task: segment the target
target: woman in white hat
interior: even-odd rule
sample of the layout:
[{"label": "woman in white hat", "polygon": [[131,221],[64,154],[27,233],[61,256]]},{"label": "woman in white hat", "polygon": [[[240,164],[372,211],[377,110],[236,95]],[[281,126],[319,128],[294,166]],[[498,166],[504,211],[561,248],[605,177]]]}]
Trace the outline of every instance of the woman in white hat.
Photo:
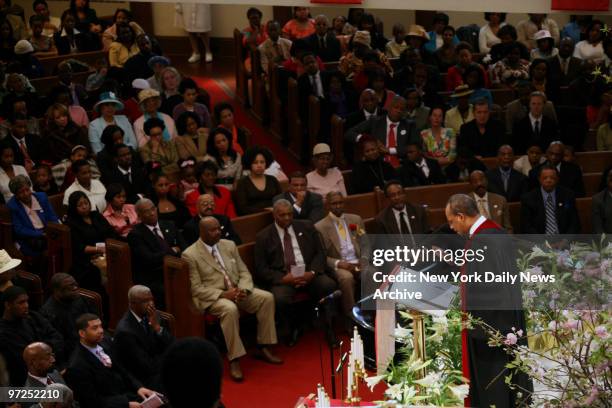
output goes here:
[{"label": "woman in white hat", "polygon": [[16,280],[18,280],[16,268],[22,263],[22,259],[12,258],[5,249],[1,249],[0,252],[0,317],[4,311],[4,303],[2,296],[6,289],[15,285],[24,287],[26,285]]},{"label": "woman in white hat", "polygon": [[138,94],[138,102],[143,115],[138,118],[134,123],[134,131],[139,147],[144,146],[149,140],[149,138],[144,131],[144,124],[148,119],[155,118],[161,119],[165,125],[163,136],[163,141],[170,141],[176,138],[177,136],[176,128],[174,120],[168,115],[159,111],[161,104],[161,97],[159,92],[154,89],[143,89]]},{"label": "woman in white hat", "polygon": [[548,30],[540,30],[534,35],[534,39],[538,47],[531,50],[530,56],[532,62],[536,59],[546,59],[556,57],[558,54],[558,48],[555,47],[554,43],[554,39]]},{"label": "woman in white hat", "polygon": [[103,146],[101,142],[101,134],[108,125],[118,125],[124,132],[124,143],[132,148],[136,149],[138,145],[136,138],[131,125],[128,119],[125,115],[117,115],[116,112],[123,110],[124,105],[113,92],[105,92],[100,95],[100,100],[94,105],[93,109],[99,113],[100,117],[92,121],[89,126],[89,138],[93,152],[96,154],[102,150]]}]

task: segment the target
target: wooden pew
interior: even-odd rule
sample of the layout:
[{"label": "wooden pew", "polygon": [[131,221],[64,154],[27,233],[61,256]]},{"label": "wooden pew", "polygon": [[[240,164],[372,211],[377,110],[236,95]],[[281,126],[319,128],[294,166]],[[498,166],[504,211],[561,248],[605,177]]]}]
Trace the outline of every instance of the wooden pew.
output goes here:
[{"label": "wooden pew", "polygon": [[[433,208],[444,208],[449,197],[454,194],[471,192],[469,183],[450,183],[445,184],[417,187],[404,188],[409,202],[414,205],[422,205]],[[387,201],[385,198],[381,208],[387,206]]]},{"label": "wooden pew", "polygon": [[67,207],[63,205],[63,201],[64,193],[48,196],[48,199],[51,206],[60,220],[66,215]]},{"label": "wooden pew", "polygon": [[262,123],[267,123],[268,119],[268,110],[266,105],[267,99],[265,82],[261,65],[261,55],[258,49],[255,48],[251,50],[252,71],[251,80],[251,91],[252,101],[251,110],[255,118]]},{"label": "wooden pew", "polygon": [[[36,90],[39,95],[47,95],[51,90],[51,89],[59,84],[59,78],[56,76],[49,76],[47,77],[32,79],[29,81]],[[73,82],[78,83],[84,85],[88,76],[96,71],[91,70],[89,71],[76,73],[72,75]]]},{"label": "wooden pew", "polygon": [[598,172],[601,174],[605,168],[607,168],[612,162],[612,151],[595,151],[593,152],[580,152],[576,153],[576,163],[581,167],[583,172],[586,173]]},{"label": "wooden pew", "polygon": [[192,299],[189,275],[189,267],[186,261],[176,257],[166,256],[164,259],[164,281],[166,310],[176,318],[175,333],[177,338],[192,336],[200,337],[205,335],[205,323],[204,314],[199,311],[195,306]]},{"label": "wooden pew", "polygon": [[426,210],[427,220],[428,224],[432,231],[447,223],[447,221],[444,208],[431,208],[427,207]]},{"label": "wooden pew", "polygon": [[249,106],[248,77],[244,64],[245,56],[244,50],[242,42],[243,36],[239,29],[234,29],[233,35],[234,43],[235,68],[236,90],[236,99],[245,107]]},{"label": "wooden pew", "polygon": [[344,155],[344,119],[337,115],[333,115],[331,118],[330,127],[330,135],[331,143],[330,147],[332,151],[333,157],[333,162],[341,168],[345,168],[347,161]]},{"label": "wooden pew", "polygon": [[12,226],[10,220],[8,221],[0,221],[0,248],[5,249],[9,255],[13,258],[17,258],[22,259],[23,255],[17,248],[14,242],[12,231],[13,233]]},{"label": "wooden pew", "polygon": [[233,228],[241,239],[243,243],[255,242],[256,234],[261,230],[269,225],[273,222],[273,216],[271,210],[258,213],[237,217],[231,220]]},{"label": "wooden pew", "polygon": [[345,200],[345,212],[360,215],[363,219],[375,217],[378,213],[380,208],[377,193],[373,192],[371,193],[366,193],[347,196]]},{"label": "wooden pew", "polygon": [[371,217],[373,218],[369,218],[363,219],[365,229],[368,234],[376,234],[376,225],[375,218]]},{"label": "wooden pew", "polygon": [[581,224],[581,232],[584,234],[592,234],[592,197],[587,197],[585,198],[580,198],[576,199],[576,205],[578,212]]},{"label": "wooden pew", "polygon": [[130,246],[125,242],[109,239],[106,242],[107,278],[106,288],[109,296],[109,328],[114,329],[116,325],[128,307],[128,300],[127,295],[129,288],[133,285],[131,255]]},{"label": "wooden pew", "polygon": [[108,52],[103,50],[97,50],[99,51],[84,52],[73,54],[61,55],[39,58],[39,60],[44,70],[45,74],[51,76],[55,75],[57,66],[62,62],[71,59],[77,60],[85,63],[93,67],[96,62],[102,58],[107,59],[108,57]]},{"label": "wooden pew", "polygon": [[287,119],[288,129],[287,131],[289,144],[288,147],[289,152],[300,161],[304,159],[303,154],[303,148],[304,144],[303,135],[303,125],[300,118],[299,111],[299,102],[298,85],[296,80],[290,77],[287,83]]},{"label": "wooden pew", "polygon": [[79,288],[78,291],[80,297],[84,299],[88,303],[94,306],[96,310],[96,314],[103,320],[103,309],[102,298],[100,294],[94,291],[88,290],[83,288]]},{"label": "wooden pew", "polygon": [[280,66],[270,64],[269,69],[269,96],[270,118],[270,128],[272,135],[276,137],[279,140],[284,140],[283,132],[285,120],[283,116],[283,107],[279,92],[280,92],[279,84],[280,78],[284,69]]},{"label": "wooden pew", "polygon": [[49,272],[50,276],[56,273],[70,273],[72,265],[72,249],[70,228],[64,224],[49,223],[46,228],[48,261],[49,263]]},{"label": "wooden pew", "polygon": [[597,130],[595,129],[589,129],[588,131],[585,139],[582,146],[583,150],[587,152],[590,151],[596,151],[597,149],[597,144],[596,140],[597,134]]},{"label": "wooden pew", "polygon": [[28,294],[29,299],[28,300],[31,310],[38,310],[43,305],[44,301],[44,292],[41,279],[38,275],[19,269],[17,272],[17,276],[22,280],[22,284],[26,290]]},{"label": "wooden pew", "polygon": [[601,173],[584,173],[583,178],[585,189],[586,197],[590,197],[598,192],[599,192],[599,186],[601,178]]},{"label": "wooden pew", "polygon": [[254,251],[255,245],[254,241],[249,243],[243,244],[237,247],[240,257],[247,267],[252,276],[255,274],[255,268]]}]

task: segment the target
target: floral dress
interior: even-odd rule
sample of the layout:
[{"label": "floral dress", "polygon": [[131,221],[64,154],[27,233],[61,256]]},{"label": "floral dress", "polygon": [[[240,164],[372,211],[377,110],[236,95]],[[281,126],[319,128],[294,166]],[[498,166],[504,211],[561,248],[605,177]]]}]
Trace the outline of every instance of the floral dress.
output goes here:
[{"label": "floral dress", "polygon": [[423,152],[426,157],[436,159],[445,157],[452,161],[456,158],[456,137],[452,128],[441,128],[441,137],[439,141],[437,141],[430,128],[424,130],[420,133],[423,145]]}]

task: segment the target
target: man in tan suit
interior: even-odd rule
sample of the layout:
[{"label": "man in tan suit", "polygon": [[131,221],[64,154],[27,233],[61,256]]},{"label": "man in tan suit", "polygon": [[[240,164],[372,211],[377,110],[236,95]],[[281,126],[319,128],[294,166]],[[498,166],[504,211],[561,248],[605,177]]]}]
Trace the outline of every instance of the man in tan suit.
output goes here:
[{"label": "man in tan suit", "polygon": [[182,257],[189,263],[191,290],[194,303],[201,311],[209,313],[219,318],[222,331],[225,339],[228,352],[227,356],[230,362],[230,376],[236,381],[242,381],[243,377],[238,359],[246,353],[239,334],[239,325],[240,311],[256,314],[258,325],[257,341],[259,346],[257,357],[271,364],[281,364],[282,360],[274,355],[267,346],[277,343],[275,323],[275,306],[273,294],[254,287],[251,275],[239,254],[237,247],[232,241],[221,239],[221,230],[219,222],[214,217],[205,217],[200,222],[200,238],[183,253]]},{"label": "man in tan suit", "polygon": [[335,272],[339,287],[342,292],[342,309],[346,319],[350,318],[352,309],[355,304],[355,286],[360,277],[361,268],[365,263],[361,262],[362,246],[366,245],[365,227],[362,218],[355,214],[344,213],[344,197],[338,190],[326,194],[326,202],[329,212],[327,216],[314,225],[321,235],[326,254],[327,267]]},{"label": "man in tan suit", "polygon": [[488,182],[485,173],[479,170],[475,170],[470,175],[470,184],[473,191],[471,195],[476,202],[480,213],[484,217],[493,221],[505,229],[508,233],[512,233],[513,229],[510,220],[509,208],[506,199],[502,196],[498,194],[487,192]]}]

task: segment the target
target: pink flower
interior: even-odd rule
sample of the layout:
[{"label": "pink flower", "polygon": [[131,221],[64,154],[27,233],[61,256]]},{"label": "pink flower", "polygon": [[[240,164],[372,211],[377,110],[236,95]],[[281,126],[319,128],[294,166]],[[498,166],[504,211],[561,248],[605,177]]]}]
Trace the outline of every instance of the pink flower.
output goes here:
[{"label": "pink flower", "polygon": [[587,406],[588,406],[592,404],[597,400],[599,393],[598,388],[595,386],[593,386],[589,395],[585,401],[584,400],[584,405]]},{"label": "pink flower", "polygon": [[601,325],[595,327],[595,333],[598,337],[602,339],[606,339],[608,336],[609,335],[605,326]]},{"label": "pink flower", "polygon": [[524,330],[520,329],[516,332],[519,337],[522,337],[524,332],[522,331]]},{"label": "pink flower", "polygon": [[552,320],[548,325],[548,328],[553,331],[556,331],[558,329],[559,325],[556,321]]},{"label": "pink flower", "polygon": [[577,320],[573,319],[569,319],[567,322],[563,323],[562,327],[566,329],[573,330],[574,330],[578,329],[580,322]]},{"label": "pink flower", "polygon": [[509,333],[506,335],[506,339],[504,342],[505,345],[514,345],[516,344],[518,339],[515,333]]}]

